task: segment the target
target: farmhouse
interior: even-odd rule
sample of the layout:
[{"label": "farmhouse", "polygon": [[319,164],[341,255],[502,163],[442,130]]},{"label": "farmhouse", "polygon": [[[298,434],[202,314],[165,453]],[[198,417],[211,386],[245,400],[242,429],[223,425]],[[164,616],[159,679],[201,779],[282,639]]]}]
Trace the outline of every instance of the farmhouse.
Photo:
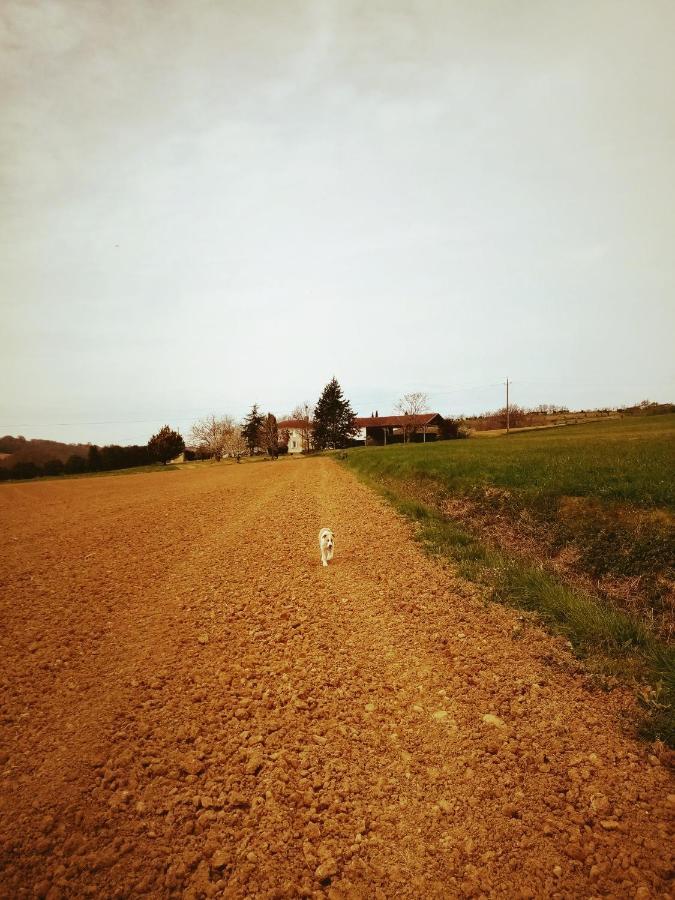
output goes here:
[{"label": "farmhouse", "polygon": [[288,447],[288,454],[301,453],[310,449],[312,426],[311,422],[301,419],[287,419],[278,421],[277,425],[279,432],[286,431],[289,433]]},{"label": "farmhouse", "polygon": [[[406,437],[413,442],[422,442],[438,440],[443,436],[443,428],[445,421],[439,413],[425,413],[414,416],[384,416],[356,417],[356,424],[360,430],[350,443],[354,446],[359,445],[375,446],[403,442]],[[312,423],[305,420],[287,419],[278,422],[278,428],[289,432],[288,450],[290,454],[308,451],[311,437]]]}]

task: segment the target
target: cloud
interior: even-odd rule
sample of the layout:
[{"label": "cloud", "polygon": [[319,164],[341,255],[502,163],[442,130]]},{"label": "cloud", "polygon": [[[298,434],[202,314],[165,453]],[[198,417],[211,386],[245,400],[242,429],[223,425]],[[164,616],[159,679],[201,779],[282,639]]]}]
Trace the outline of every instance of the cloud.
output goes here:
[{"label": "cloud", "polygon": [[[12,51],[22,56],[24,60],[36,61],[43,57],[61,56],[71,52],[82,44],[88,32],[86,15],[75,15],[75,9],[84,9],[81,5],[59,0],[5,0],[0,7],[0,43],[6,51]],[[99,7],[94,1],[91,6]]]},{"label": "cloud", "polygon": [[[1,133],[3,258],[4,376],[14,410],[59,407],[65,397],[102,417],[136,403],[141,385],[148,408],[174,392],[190,408],[219,397],[236,411],[267,392],[287,407],[321,387],[334,371],[358,397],[385,383],[395,399],[412,385],[492,382],[513,365],[536,381],[539,367],[563,373],[572,358],[582,381],[589,365],[612,368],[619,353],[637,369],[661,378],[668,365],[666,302],[675,277],[668,239],[675,228],[675,208],[666,186],[675,183],[674,109],[666,89],[674,74],[666,5],[660,21],[604,0],[593,4],[387,3],[249,0],[244,4],[183,0],[7,1],[0,6],[4,66]],[[599,348],[593,336],[609,317],[614,324],[611,346]],[[646,311],[638,323],[630,323],[636,295]]]}]

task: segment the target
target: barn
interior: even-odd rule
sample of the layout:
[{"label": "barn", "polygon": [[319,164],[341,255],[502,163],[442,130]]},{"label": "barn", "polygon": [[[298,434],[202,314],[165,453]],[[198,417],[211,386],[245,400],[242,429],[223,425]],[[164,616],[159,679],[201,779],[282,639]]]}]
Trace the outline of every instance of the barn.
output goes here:
[{"label": "barn", "polygon": [[437,440],[441,437],[444,420],[440,414],[433,412],[414,415],[408,415],[357,417],[355,422],[361,431],[355,439],[356,443],[372,446],[387,445],[393,443],[402,443],[406,438],[413,442],[424,442]]}]

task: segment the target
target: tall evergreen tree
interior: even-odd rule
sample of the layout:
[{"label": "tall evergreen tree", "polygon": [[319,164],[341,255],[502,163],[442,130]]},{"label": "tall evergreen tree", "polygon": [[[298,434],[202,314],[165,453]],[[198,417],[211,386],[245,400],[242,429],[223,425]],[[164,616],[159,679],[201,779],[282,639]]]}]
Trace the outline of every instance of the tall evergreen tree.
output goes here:
[{"label": "tall evergreen tree", "polygon": [[317,449],[334,449],[346,447],[350,437],[354,436],[358,431],[355,421],[355,415],[348,400],[344,398],[337,380],[333,378],[325,387],[314,411],[314,444]]},{"label": "tall evergreen tree", "polygon": [[254,454],[256,447],[260,446],[260,430],[263,424],[263,418],[259,413],[257,403],[254,403],[250,412],[243,422],[242,433],[248,447],[250,456]]}]

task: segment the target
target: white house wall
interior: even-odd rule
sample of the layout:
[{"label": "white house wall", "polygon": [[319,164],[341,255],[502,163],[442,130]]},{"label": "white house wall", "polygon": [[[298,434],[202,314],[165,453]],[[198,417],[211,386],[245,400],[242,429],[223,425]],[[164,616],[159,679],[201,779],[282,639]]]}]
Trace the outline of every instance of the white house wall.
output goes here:
[{"label": "white house wall", "polygon": [[288,450],[289,454],[294,453],[302,453],[303,445],[302,432],[296,428],[289,428],[289,435]]}]

